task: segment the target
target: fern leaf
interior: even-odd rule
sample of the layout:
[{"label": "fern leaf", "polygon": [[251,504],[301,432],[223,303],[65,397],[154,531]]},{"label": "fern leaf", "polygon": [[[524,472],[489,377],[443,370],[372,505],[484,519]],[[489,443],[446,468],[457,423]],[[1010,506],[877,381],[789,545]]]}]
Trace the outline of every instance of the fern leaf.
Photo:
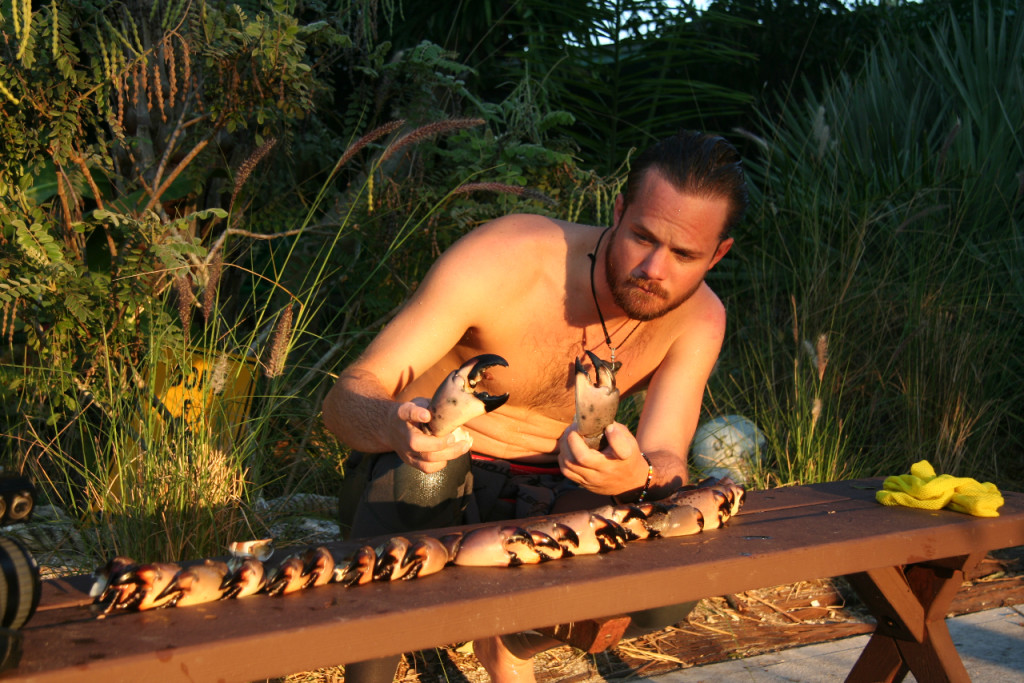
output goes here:
[{"label": "fern leaf", "polygon": [[88,298],[80,293],[76,292],[71,292],[65,297],[64,301],[68,311],[83,325],[87,323],[91,317],[95,317],[93,308]]},{"label": "fern leaf", "polygon": [[26,256],[37,264],[44,267],[65,265],[65,259],[60,245],[56,243],[45,227],[37,223],[26,225],[21,219],[12,221],[16,228],[16,240]]},{"label": "fern leaf", "polygon": [[207,255],[207,249],[199,242],[174,239],[170,241],[152,244],[150,250],[161,262],[165,267],[172,270],[187,267],[189,262],[184,255],[192,255],[201,259]]},{"label": "fern leaf", "polygon": [[44,293],[47,289],[47,285],[34,282],[28,278],[24,277],[0,281],[0,302],[7,304],[23,298],[34,298]]}]

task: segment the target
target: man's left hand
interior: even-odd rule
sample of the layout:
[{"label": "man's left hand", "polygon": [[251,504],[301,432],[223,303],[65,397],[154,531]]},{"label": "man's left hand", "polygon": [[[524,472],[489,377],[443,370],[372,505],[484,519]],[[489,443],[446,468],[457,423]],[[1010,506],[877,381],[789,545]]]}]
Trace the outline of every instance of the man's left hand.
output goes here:
[{"label": "man's left hand", "polygon": [[647,477],[648,467],[635,438],[624,425],[616,422],[605,428],[606,448],[600,451],[589,448],[574,426],[568,427],[559,440],[559,466],[565,476],[587,490],[600,495],[616,495],[643,487]]}]

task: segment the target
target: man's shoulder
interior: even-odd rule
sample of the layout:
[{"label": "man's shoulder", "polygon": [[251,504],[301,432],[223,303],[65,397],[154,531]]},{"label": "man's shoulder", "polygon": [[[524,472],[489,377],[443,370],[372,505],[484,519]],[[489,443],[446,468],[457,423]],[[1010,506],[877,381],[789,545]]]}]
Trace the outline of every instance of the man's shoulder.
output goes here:
[{"label": "man's shoulder", "polygon": [[715,323],[724,325],[726,316],[726,309],[724,304],[720,298],[706,282],[701,285],[698,291],[702,308],[712,319]]},{"label": "man's shoulder", "polygon": [[537,214],[518,213],[508,215],[491,221],[473,230],[468,236],[473,236],[481,239],[510,241],[527,240],[564,240],[565,234],[577,226],[568,222]]},{"label": "man's shoulder", "polygon": [[697,343],[697,338],[721,340],[724,335],[726,324],[726,310],[724,304],[714,291],[705,282],[698,289],[685,305],[678,308],[674,313],[677,317],[672,327],[676,333],[675,343],[686,346]]},{"label": "man's shoulder", "polygon": [[[573,240],[572,236],[579,227],[572,223],[534,214],[511,214],[491,221],[471,231],[458,240],[449,251],[459,261],[468,258],[478,263],[500,261],[507,266],[510,259],[521,259],[528,258],[539,266],[541,261],[550,258],[564,260],[566,251]],[[528,264],[518,263],[522,267]]]},{"label": "man's shoulder", "polygon": [[465,276],[478,283],[481,278],[510,287],[520,287],[532,284],[543,274],[564,266],[568,241],[565,232],[571,224],[544,216],[529,214],[512,214],[489,222],[467,233],[452,245],[435,264],[434,269],[438,274],[460,280]]}]

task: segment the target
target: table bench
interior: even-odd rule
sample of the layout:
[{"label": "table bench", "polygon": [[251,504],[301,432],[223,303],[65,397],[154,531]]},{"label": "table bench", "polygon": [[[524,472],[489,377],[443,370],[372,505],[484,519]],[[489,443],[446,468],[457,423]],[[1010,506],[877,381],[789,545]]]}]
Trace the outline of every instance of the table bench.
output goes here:
[{"label": "table bench", "polygon": [[[967,570],[992,550],[1024,545],[1024,494],[1004,493],[1006,502],[998,518],[979,518],[954,512],[885,507],[874,501],[881,480],[860,480],[750,492],[744,511],[724,528],[686,537],[633,542],[621,551],[516,568],[447,568],[439,574],[407,582],[377,583],[346,589],[336,584],[282,597],[259,596],[192,607],[115,615],[97,622],[88,611],[87,577],[46,581],[40,608],[25,628],[21,665],[0,678],[27,681],[110,681],[129,680],[249,681],[513,632],[806,580],[846,576],[877,618],[878,627],[847,680],[899,680],[909,669],[921,681],[970,680],[945,627],[944,615]],[[339,554],[344,543],[329,545]]]}]

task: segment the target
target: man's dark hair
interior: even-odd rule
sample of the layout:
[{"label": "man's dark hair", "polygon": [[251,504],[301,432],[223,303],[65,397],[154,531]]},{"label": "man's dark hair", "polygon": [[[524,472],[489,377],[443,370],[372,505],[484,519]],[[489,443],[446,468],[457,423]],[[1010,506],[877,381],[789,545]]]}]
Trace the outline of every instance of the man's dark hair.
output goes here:
[{"label": "man's dark hair", "polygon": [[632,162],[624,192],[624,205],[628,206],[638,193],[649,170],[656,170],[679,191],[702,197],[724,197],[729,200],[730,206],[721,238],[725,239],[742,218],[749,202],[747,186],[740,156],[736,149],[722,137],[695,131],[684,130],[660,141],[636,157]]}]

